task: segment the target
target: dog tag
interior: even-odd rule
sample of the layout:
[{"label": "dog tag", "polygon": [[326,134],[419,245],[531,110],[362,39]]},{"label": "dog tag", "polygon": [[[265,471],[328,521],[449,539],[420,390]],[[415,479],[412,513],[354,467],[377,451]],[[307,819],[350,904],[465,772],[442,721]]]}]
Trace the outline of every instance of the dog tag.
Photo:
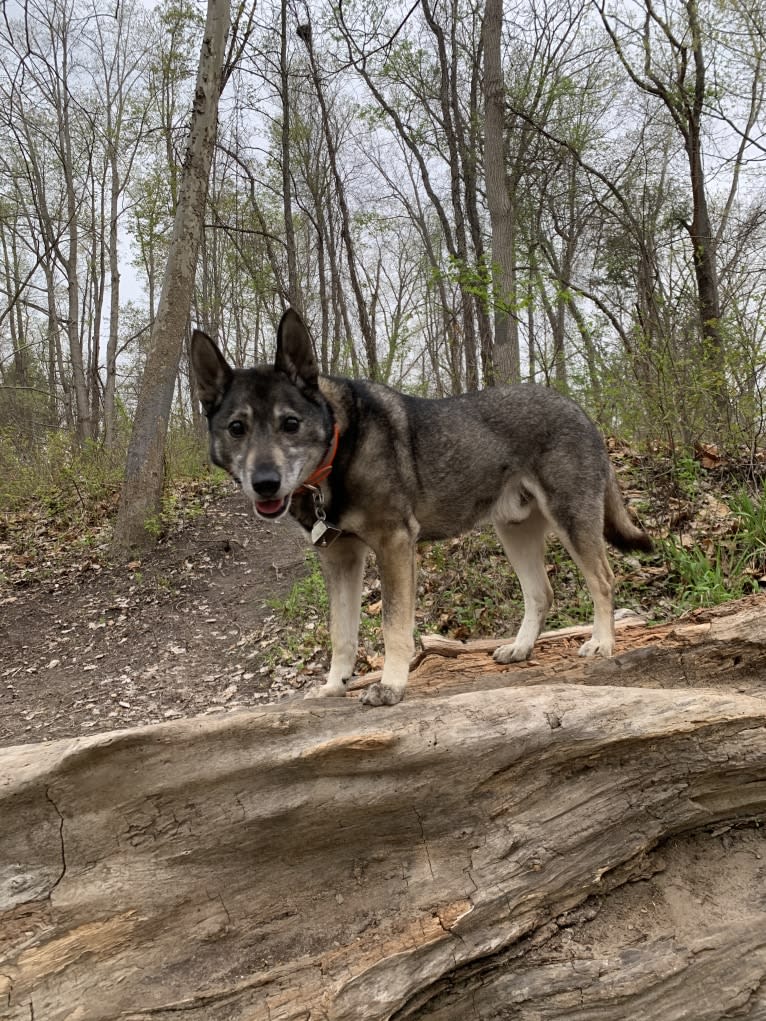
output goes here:
[{"label": "dog tag", "polygon": [[342,534],[342,530],[322,519],[315,522],[311,532],[311,541],[314,546],[322,548],[329,546]]}]

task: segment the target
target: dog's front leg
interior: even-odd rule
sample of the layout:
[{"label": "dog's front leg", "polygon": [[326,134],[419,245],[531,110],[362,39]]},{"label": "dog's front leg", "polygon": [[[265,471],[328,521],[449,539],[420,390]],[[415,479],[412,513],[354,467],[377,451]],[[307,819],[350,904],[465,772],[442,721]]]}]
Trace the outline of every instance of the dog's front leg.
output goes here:
[{"label": "dog's front leg", "polygon": [[332,654],[330,669],[324,684],[309,691],[305,697],[343,697],[346,693],[346,685],[353,673],[358,647],[358,636],[365,562],[368,547],[354,536],[343,535],[330,546],[319,550],[321,564],[330,602],[330,627]]},{"label": "dog's front leg", "polygon": [[359,696],[363,704],[372,706],[393,705],[402,700],[408,679],[409,667],[414,651],[414,631],[416,551],[414,541],[408,532],[402,530],[387,536],[375,549],[381,578],[385,656],[381,681],[373,684]]}]

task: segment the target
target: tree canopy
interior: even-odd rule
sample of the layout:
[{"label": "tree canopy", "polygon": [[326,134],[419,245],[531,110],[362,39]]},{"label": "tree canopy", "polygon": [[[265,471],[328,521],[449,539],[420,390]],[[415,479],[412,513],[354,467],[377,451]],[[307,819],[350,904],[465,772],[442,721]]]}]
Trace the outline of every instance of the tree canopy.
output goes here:
[{"label": "tree canopy", "polygon": [[[374,377],[413,391],[438,396],[509,379],[537,380],[570,391],[608,428],[632,439],[684,448],[703,441],[753,449],[762,441],[765,332],[763,66],[765,5],[704,0],[476,3],[472,0],[420,0],[410,6],[353,1],[310,4],[240,4],[234,13],[188,322],[212,332],[238,365],[270,358],[277,319],[288,303],[300,308],[311,325],[322,370]],[[178,204],[205,19],[199,5],[185,0],[125,0],[106,13],[95,0],[25,0],[0,23],[0,85],[5,142],[0,162],[0,437],[15,448],[63,427],[78,441],[125,447],[156,318]],[[173,401],[172,422],[191,429],[199,418],[183,348]]]}]

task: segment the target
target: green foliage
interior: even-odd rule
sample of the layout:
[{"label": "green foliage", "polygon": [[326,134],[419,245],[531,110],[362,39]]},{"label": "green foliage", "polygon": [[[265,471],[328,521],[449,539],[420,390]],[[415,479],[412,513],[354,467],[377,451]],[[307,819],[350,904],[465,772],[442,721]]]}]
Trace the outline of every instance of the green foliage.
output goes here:
[{"label": "green foliage", "polygon": [[702,471],[700,461],[687,454],[682,454],[674,460],[674,478],[677,486],[682,494],[690,498],[696,497],[700,484]]},{"label": "green foliage", "polygon": [[419,559],[418,623],[426,631],[438,631],[451,637],[463,638],[500,633],[512,622],[520,620],[523,611],[520,586],[492,530],[486,529],[457,539],[431,543],[421,549]]},{"label": "green foliage", "polygon": [[766,575],[766,482],[756,498],[744,488],[729,498],[729,504],[734,516],[734,523],[730,533],[723,537],[696,542],[692,545],[685,544],[672,535],[662,543],[662,550],[671,572],[671,580],[676,589],[678,605],[684,609],[716,605],[760,590],[759,579]]},{"label": "green foliage", "polygon": [[[19,446],[11,429],[0,430],[0,514],[36,513],[44,515],[52,527],[64,527],[76,521],[84,523],[104,523],[114,512],[122,483],[126,453],[124,446],[109,450],[95,440],[80,444],[65,430],[42,433],[34,444]],[[204,444],[187,430],[174,428],[169,434],[166,452],[168,487],[163,518],[177,516],[175,487],[187,481],[211,477]],[[161,522],[153,522],[147,527],[162,531]],[[223,479],[223,473],[213,472],[213,480]]]},{"label": "green foliage", "polygon": [[599,360],[599,417],[609,431],[648,447],[669,449],[678,459],[690,461],[695,444],[714,442],[723,453],[738,453],[743,447],[751,450],[763,442],[764,422],[763,413],[764,397],[759,366],[763,364],[766,353],[760,346],[726,324],[721,324],[722,346],[712,351],[710,341],[698,338],[695,310],[680,303],[663,321],[663,334],[649,338],[637,325],[632,335],[630,352],[604,352]]},{"label": "green foliage", "polygon": [[[456,539],[426,544],[419,549],[416,633],[437,632],[459,640],[515,634],[523,615],[523,599],[518,581],[493,531],[486,529]],[[286,598],[270,603],[285,625],[278,644],[269,649],[268,663],[305,663],[315,655],[318,645],[326,654],[329,650],[329,603],[317,556],[310,550],[306,558],[308,574],[296,582]],[[592,602],[580,575],[561,545],[552,540],[545,558],[556,599],[545,626],[554,628],[589,622],[593,613]],[[367,598],[363,600],[360,628],[360,644],[370,652],[381,654],[383,649],[378,583],[374,561],[371,557],[366,578]],[[638,601],[628,597],[627,604]]]},{"label": "green foliage", "polygon": [[441,277],[454,285],[459,285],[462,291],[478,298],[488,304],[492,287],[492,269],[486,262],[472,265],[463,260],[450,256],[446,268],[440,271],[434,270],[433,275],[435,280]]},{"label": "green foliage", "polygon": [[268,604],[281,615],[287,624],[301,624],[309,614],[313,616],[320,615],[326,618],[329,612],[329,604],[324,580],[317,555],[313,550],[307,550],[305,559],[309,573],[295,582],[288,596],[283,600],[273,600]]},{"label": "green foliage", "polygon": [[[269,604],[276,612],[286,626],[282,636],[281,644],[270,649],[267,659],[272,665],[278,661],[292,663],[303,663],[310,658],[319,644],[325,652],[329,649],[329,600],[317,553],[309,549],[306,553],[307,574],[296,581],[285,599],[272,600]],[[379,614],[367,613],[363,604],[360,623],[360,641],[372,649],[382,649]]]},{"label": "green foliage", "polygon": [[750,553],[739,551],[726,545],[715,545],[710,552],[699,546],[686,547],[672,537],[663,542],[662,549],[676,583],[677,593],[676,605],[682,609],[690,609],[714,606],[758,590],[757,581],[743,572],[750,559]]}]

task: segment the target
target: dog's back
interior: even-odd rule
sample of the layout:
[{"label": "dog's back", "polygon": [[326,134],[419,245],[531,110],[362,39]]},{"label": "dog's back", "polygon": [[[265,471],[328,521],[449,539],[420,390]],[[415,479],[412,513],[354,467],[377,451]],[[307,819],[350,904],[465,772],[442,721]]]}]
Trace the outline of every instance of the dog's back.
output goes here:
[{"label": "dog's back", "polygon": [[461,534],[481,521],[520,520],[536,490],[541,490],[552,509],[560,509],[562,521],[592,513],[593,502],[604,508],[608,492],[610,532],[626,541],[649,542],[627,517],[620,516],[621,498],[613,500],[613,471],[600,432],[577,404],[550,389],[532,384],[496,388],[442,399],[428,399],[404,395],[380,384],[342,379],[320,380],[320,387],[344,404],[353,437],[354,459],[347,465],[356,505],[361,498],[378,514],[404,503],[417,522],[420,539],[437,539]]}]

